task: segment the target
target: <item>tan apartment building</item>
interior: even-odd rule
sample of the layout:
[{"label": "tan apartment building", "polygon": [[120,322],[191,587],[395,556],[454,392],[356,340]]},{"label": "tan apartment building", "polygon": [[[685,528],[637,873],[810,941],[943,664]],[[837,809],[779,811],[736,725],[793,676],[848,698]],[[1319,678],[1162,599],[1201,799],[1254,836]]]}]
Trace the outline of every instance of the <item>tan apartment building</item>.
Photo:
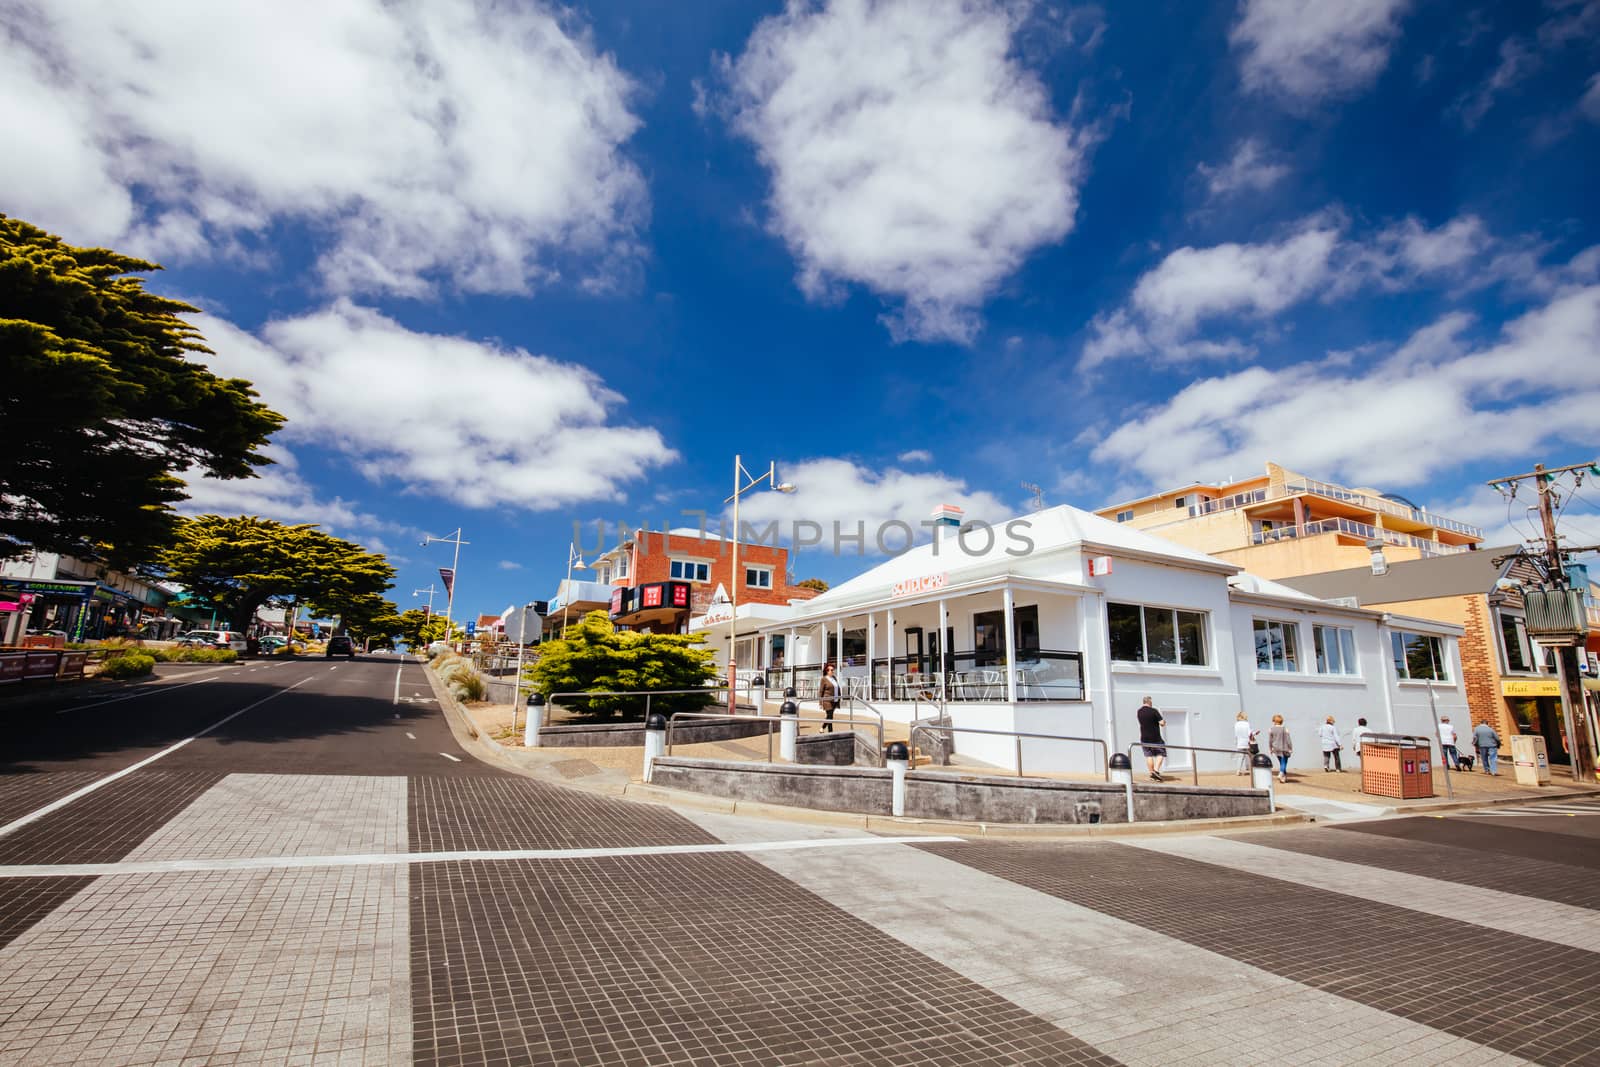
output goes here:
[{"label": "tan apartment building", "polygon": [[1228,561],[1270,580],[1368,565],[1373,541],[1381,544],[1391,563],[1470,552],[1482,542],[1481,529],[1434,514],[1397,495],[1365,487],[1349,487],[1318,481],[1269,462],[1264,475],[1184,486],[1099,509],[1096,514]]}]

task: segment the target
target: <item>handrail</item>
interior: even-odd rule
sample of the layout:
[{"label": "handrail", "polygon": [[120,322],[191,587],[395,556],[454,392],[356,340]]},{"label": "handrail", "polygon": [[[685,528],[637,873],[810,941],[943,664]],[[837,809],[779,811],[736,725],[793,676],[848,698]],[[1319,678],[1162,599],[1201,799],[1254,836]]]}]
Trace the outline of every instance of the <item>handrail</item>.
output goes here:
[{"label": "handrail", "polygon": [[[1248,754],[1247,750],[1238,747],[1228,748],[1217,748],[1171,744],[1164,741],[1158,743],[1154,742],[1142,742],[1136,741],[1129,745],[1127,750],[1131,763],[1135,749],[1145,747],[1167,749],[1176,749],[1194,752],[1208,752],[1224,754],[1238,759],[1242,752]],[[1193,776],[1193,784],[1198,786],[1198,761],[1196,760],[1191,768]]]},{"label": "handrail", "polygon": [[[768,744],[768,763],[772,762],[772,726],[781,724],[785,716],[728,714],[716,712],[683,711],[672,713],[668,718],[665,746],[665,754],[670,755],[673,747],[673,724],[680,717],[725,721],[760,721],[768,724],[767,736]],[[836,725],[840,720],[796,715],[792,718],[797,722],[811,722]],[[883,729],[878,725],[878,765],[883,765]]]},{"label": "handrail", "polygon": [[[664,690],[660,689],[624,691],[576,691],[551,693],[547,699],[549,706],[555,707],[558,698],[586,698],[616,696],[621,697],[632,697],[643,696],[645,700],[645,717],[650,714],[650,696],[671,695],[706,695],[728,692],[730,687],[726,683],[689,689]],[[742,687],[747,695],[753,697],[754,688],[766,688],[753,686]],[[734,692],[736,697],[739,689],[735,688]]]},{"label": "handrail", "polygon": [[981,734],[1001,736],[1010,736],[1016,739],[1018,777],[1024,777],[1023,771],[1021,742],[1023,738],[1085,742],[1099,745],[1102,751],[1102,762],[1104,780],[1109,781],[1109,751],[1105,741],[1099,738],[971,728],[913,723],[908,738],[908,742],[914,740],[914,735],[919,731],[943,731],[953,734],[958,733]]}]

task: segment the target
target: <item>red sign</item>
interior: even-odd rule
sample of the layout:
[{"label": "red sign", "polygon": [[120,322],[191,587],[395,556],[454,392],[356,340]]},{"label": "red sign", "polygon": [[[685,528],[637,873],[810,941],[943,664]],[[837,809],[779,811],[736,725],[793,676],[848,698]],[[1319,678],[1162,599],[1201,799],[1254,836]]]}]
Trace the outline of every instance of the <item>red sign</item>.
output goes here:
[{"label": "red sign", "polygon": [[610,613],[613,615],[620,614],[623,600],[623,590],[619,588],[613,590],[610,599]]},{"label": "red sign", "polygon": [[646,608],[660,607],[662,603],[662,587],[658,585],[641,586],[641,607]]},{"label": "red sign", "polygon": [[687,585],[679,584],[675,584],[670,587],[672,604],[674,607],[687,608],[690,604],[690,591]]},{"label": "red sign", "polygon": [[891,590],[891,596],[896,598],[929,592],[944,588],[948,582],[948,572],[905,579],[894,584]]}]

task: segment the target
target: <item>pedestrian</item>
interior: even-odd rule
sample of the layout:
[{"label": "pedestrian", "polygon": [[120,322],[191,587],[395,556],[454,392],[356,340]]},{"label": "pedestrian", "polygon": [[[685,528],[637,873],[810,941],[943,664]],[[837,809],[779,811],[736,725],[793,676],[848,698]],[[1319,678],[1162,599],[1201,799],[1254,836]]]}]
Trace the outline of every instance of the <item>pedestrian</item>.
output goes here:
[{"label": "pedestrian", "polygon": [[1278,761],[1280,782],[1288,783],[1287,771],[1288,761],[1293,752],[1292,739],[1284,726],[1282,714],[1273,715],[1268,738],[1268,753]]},{"label": "pedestrian", "polygon": [[1140,730],[1140,741],[1146,761],[1150,779],[1157,782],[1166,781],[1161,772],[1166,756],[1162,732],[1165,723],[1158,709],[1154,707],[1151,696],[1144,696],[1142,705],[1136,714]]},{"label": "pedestrian", "polygon": [[1486,722],[1479,722],[1472,732],[1473,742],[1485,772],[1492,776],[1497,775],[1497,757],[1501,742],[1494,728]]},{"label": "pedestrian", "polygon": [[836,674],[836,665],[829,661],[823,668],[823,674],[819,684],[819,702],[826,720],[821,728],[823,732],[832,732],[834,713],[842,701],[843,691],[840,680]]},{"label": "pedestrian", "polygon": [[1460,761],[1457,746],[1457,737],[1456,730],[1448,716],[1441,716],[1438,728],[1442,759],[1445,765],[1450,768],[1456,770],[1460,770]]},{"label": "pedestrian", "polygon": [[[1372,732],[1368,726],[1366,718],[1360,717],[1357,725],[1352,731],[1351,739],[1353,752],[1359,761],[1361,756],[1361,748],[1364,737]],[[1358,767],[1364,765],[1358,762]]]},{"label": "pedestrian", "polygon": [[1237,774],[1242,775],[1250,773],[1251,757],[1260,750],[1257,742],[1258,732],[1252,729],[1245,711],[1241,710],[1236,716],[1235,729],[1236,746],[1240,752],[1240,768]]},{"label": "pedestrian", "polygon": [[1340,740],[1334,717],[1329,715],[1318,730],[1325,772],[1334,771],[1342,772]]}]

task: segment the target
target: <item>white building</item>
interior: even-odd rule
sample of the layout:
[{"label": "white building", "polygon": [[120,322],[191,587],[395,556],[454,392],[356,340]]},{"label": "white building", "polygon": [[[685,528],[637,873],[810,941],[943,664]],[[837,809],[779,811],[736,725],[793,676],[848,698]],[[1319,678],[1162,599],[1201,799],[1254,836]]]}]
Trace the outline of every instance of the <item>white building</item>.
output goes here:
[{"label": "white building", "polygon": [[[1164,713],[1168,745],[1233,749],[1235,714],[1244,709],[1264,742],[1272,714],[1283,714],[1296,749],[1290,765],[1320,765],[1317,726],[1331,713],[1344,738],[1363,716],[1372,730],[1433,736],[1433,711],[1466,719],[1456,626],[1333,604],[1244,573],[1234,565],[1075,508],[1060,506],[992,527],[956,527],[955,509],[940,509],[937,538],[793,608],[791,619],[761,628],[767,642],[783,637],[788,664],[768,671],[769,692],[794,684],[802,698],[814,699],[823,663],[835,661],[851,693],[894,722],[931,718],[943,707],[956,728],[1000,731],[1009,736],[957,733],[956,751],[994,765],[1016,768],[1016,733],[1095,739],[1114,753],[1138,740],[1135,712],[1147,694]],[[1028,770],[1097,770],[1103,751],[1095,742],[1025,739],[1021,749]],[[1186,753],[1173,747],[1168,767],[1219,770],[1233,765],[1230,755]]]}]

